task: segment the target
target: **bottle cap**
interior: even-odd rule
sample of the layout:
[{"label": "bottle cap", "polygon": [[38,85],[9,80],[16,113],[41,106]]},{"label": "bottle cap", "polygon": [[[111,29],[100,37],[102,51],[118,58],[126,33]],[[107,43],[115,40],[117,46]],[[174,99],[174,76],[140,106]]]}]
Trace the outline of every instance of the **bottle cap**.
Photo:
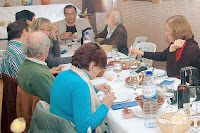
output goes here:
[{"label": "bottle cap", "polygon": [[90,32],[85,32],[86,35],[90,34],[88,33]]},{"label": "bottle cap", "polygon": [[146,71],[146,75],[147,75],[151,76],[152,74],[152,72],[150,71]]}]

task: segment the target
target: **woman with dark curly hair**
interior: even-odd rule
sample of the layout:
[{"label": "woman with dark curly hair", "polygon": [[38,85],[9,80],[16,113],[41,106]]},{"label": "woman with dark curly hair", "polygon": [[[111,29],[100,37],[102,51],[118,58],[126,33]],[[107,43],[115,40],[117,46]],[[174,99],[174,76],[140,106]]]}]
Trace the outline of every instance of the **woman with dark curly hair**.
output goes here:
[{"label": "woman with dark curly hair", "polygon": [[[53,83],[51,92],[50,111],[53,113],[70,121],[74,124],[78,132],[87,132],[89,125],[94,132],[99,133],[109,132],[108,127],[105,122],[106,121],[105,117],[109,109],[113,103],[114,98],[114,94],[112,91],[110,94],[110,89],[109,85],[105,83],[93,86],[90,80],[94,79],[100,71],[106,68],[107,62],[107,56],[103,49],[100,48],[97,44],[91,43],[87,43],[78,48],[74,55],[72,59],[72,66],[70,70],[63,72],[56,77]],[[103,91],[106,95],[101,102],[99,100],[96,94],[99,91]]]}]

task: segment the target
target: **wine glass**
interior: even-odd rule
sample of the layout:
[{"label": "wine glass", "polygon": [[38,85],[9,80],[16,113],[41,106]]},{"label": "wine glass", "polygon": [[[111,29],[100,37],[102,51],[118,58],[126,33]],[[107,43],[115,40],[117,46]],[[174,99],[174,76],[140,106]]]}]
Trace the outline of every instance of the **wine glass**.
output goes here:
[{"label": "wine glass", "polygon": [[120,76],[120,74],[119,74],[122,70],[121,62],[114,62],[113,70],[116,74],[117,72],[117,78],[116,82],[120,82],[121,81]]},{"label": "wine glass", "polygon": [[171,104],[170,97],[171,99],[174,95],[174,93],[173,84],[164,84],[165,90],[164,94],[164,98],[168,100],[167,101],[168,104],[166,108],[166,111],[170,111],[174,109],[174,107],[169,104]]},{"label": "wine glass", "polygon": [[191,114],[194,114],[195,109],[194,111],[193,109],[193,103],[196,99],[197,95],[196,94],[196,87],[194,86],[189,86],[190,90],[190,104],[191,110]]},{"label": "wine glass", "polygon": [[197,102],[196,105],[195,115],[192,115],[191,117],[194,122],[194,126],[191,132],[192,133],[200,133],[199,127],[198,127],[197,123],[200,118],[200,102]]},{"label": "wine glass", "polygon": [[116,60],[118,55],[118,49],[116,48],[112,48],[111,55],[112,56],[114,60]]},{"label": "wine glass", "polygon": [[66,43],[66,44],[70,49],[72,45],[72,39],[73,38],[69,37],[65,39]]}]

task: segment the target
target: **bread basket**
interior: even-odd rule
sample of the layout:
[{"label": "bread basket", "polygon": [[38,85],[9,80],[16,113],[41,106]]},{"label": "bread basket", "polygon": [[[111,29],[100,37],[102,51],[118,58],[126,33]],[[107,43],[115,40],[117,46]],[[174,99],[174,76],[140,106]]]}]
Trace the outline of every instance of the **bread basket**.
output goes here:
[{"label": "bread basket", "polygon": [[[159,117],[162,118],[170,119],[174,113],[175,112],[169,112],[171,113],[166,113],[161,115],[157,117],[156,121],[161,130],[165,133],[185,133],[190,127],[192,122],[190,118],[187,122],[186,122],[183,124],[176,124],[164,123],[166,124],[159,122],[158,118],[159,120]],[[189,118],[191,117],[189,116],[188,116]]]},{"label": "bread basket", "polygon": [[111,45],[100,45],[100,46],[105,52],[106,53],[111,52],[112,51],[112,47],[114,46]]}]

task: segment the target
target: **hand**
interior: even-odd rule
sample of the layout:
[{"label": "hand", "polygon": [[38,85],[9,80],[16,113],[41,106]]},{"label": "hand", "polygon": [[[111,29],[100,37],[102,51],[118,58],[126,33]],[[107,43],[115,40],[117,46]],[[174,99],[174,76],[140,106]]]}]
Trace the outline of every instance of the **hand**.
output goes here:
[{"label": "hand", "polygon": [[176,39],[178,40],[175,40],[173,44],[170,45],[169,52],[173,52],[180,48],[182,48],[183,44],[184,46],[185,40],[180,39]]},{"label": "hand", "polygon": [[66,67],[64,66],[57,66],[59,67],[55,67],[48,70],[53,74],[59,74],[61,72],[61,68]]},{"label": "hand", "polygon": [[55,32],[52,30],[50,33],[50,38],[54,40],[54,41],[58,39],[57,38]]},{"label": "hand", "polygon": [[131,48],[133,49],[129,48],[129,52],[130,50],[132,55],[135,54],[143,56],[144,54],[144,52],[136,48]]},{"label": "hand", "polygon": [[95,85],[95,88],[99,91],[101,91],[105,93],[106,94],[111,92],[111,89],[110,85],[106,84],[108,83],[105,83],[101,84]]},{"label": "hand", "polygon": [[56,24],[54,21],[53,26],[53,30],[56,34],[59,30],[59,26],[57,22]]},{"label": "hand", "polygon": [[106,94],[103,99],[102,102],[102,104],[105,104],[109,109],[112,105],[114,100],[114,92],[113,92]]},{"label": "hand", "polygon": [[103,38],[98,38],[97,37],[96,42],[99,42],[105,39]]},{"label": "hand", "polygon": [[72,32],[64,32],[64,33],[60,35],[60,39],[63,40],[71,36],[72,34]]},{"label": "hand", "polygon": [[76,38],[76,32],[72,34],[71,35],[72,40]]}]

